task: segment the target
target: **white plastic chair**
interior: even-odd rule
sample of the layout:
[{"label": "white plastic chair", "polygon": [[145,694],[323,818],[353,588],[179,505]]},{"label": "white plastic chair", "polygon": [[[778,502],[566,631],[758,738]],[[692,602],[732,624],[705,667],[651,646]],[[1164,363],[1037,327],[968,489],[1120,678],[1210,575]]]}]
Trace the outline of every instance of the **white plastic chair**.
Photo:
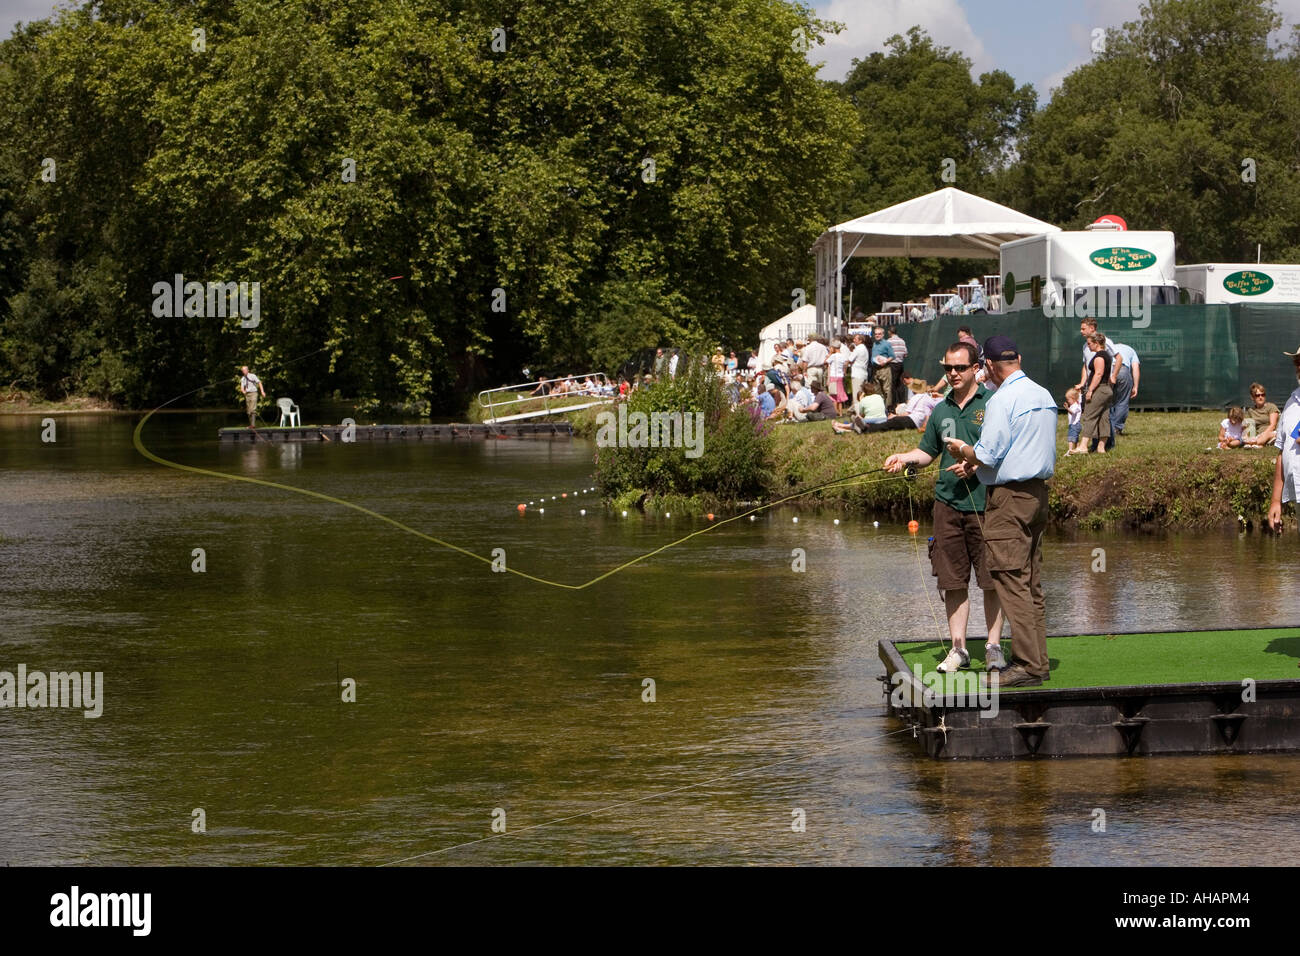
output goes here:
[{"label": "white plastic chair", "polygon": [[301,427],[300,410],[298,406],[289,398],[279,398],[276,403],[280,410],[279,426]]}]

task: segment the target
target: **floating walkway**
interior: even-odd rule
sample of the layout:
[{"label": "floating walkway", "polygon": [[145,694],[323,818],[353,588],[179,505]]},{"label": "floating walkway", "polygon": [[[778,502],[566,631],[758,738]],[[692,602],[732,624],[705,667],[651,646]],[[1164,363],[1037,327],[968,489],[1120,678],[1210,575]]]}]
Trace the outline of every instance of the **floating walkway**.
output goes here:
[{"label": "floating walkway", "polygon": [[470,424],[344,425],[269,427],[254,429],[244,427],[219,429],[219,441],[225,443],[344,442],[346,429],[351,429],[352,433],[346,440],[359,442],[508,439],[571,439],[573,435],[572,423],[562,422],[522,422],[491,424]]},{"label": "floating walkway", "polygon": [[934,670],[948,648],[934,640],[881,640],[878,652],[887,672],[881,677],[890,714],[908,724],[925,754],[940,759],[1300,752],[1300,628],[1280,628],[1055,636],[1047,638],[1052,678],[1039,687],[1002,689],[993,696],[983,681],[983,639],[968,641],[972,671],[947,676]]}]

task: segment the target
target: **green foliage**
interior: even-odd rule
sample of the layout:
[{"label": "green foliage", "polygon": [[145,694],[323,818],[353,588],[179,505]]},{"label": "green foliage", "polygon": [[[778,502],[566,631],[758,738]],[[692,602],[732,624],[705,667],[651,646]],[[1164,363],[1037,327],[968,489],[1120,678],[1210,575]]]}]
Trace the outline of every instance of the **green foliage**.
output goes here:
[{"label": "green foliage", "polygon": [[[1014,156],[1021,129],[1035,108],[1036,95],[1031,85],[1017,87],[1009,75],[999,70],[971,79],[971,62],[959,53],[936,45],[916,26],[904,36],[890,37],[886,50],[856,61],[840,90],[856,108],[862,133],[850,139],[853,161],[850,185],[836,193],[835,221],[847,219],[951,185],[978,195],[994,195],[997,176]],[[846,269],[845,286],[855,285],[854,302],[873,312],[882,299],[948,286],[986,272],[988,261],[854,259]],[[944,161],[953,160],[955,181],[943,180]]]},{"label": "green foliage", "polygon": [[[1254,261],[1257,243],[1262,243],[1264,261],[1294,261],[1300,250],[1300,108],[1300,68],[1296,47],[1270,49],[1267,35],[1281,23],[1269,0],[1152,0],[1139,21],[1108,32],[1105,52],[1071,73],[1046,108],[1033,118],[1023,143],[1023,160],[1007,182],[1008,196],[1032,214],[1069,228],[1080,228],[1105,212],[1120,212],[1134,229],[1174,230],[1180,262]],[[1254,182],[1243,181],[1246,160],[1253,161]]]},{"label": "green foliage", "polygon": [[732,409],[716,375],[704,366],[686,362],[675,378],[665,379],[652,386],[632,392],[626,404],[628,415],[662,413],[703,414],[704,432],[699,457],[688,457],[686,447],[617,447],[618,435],[608,425],[610,419],[600,418],[597,433],[596,477],[603,496],[616,502],[640,502],[643,497],[666,495],[689,496],[706,495],[715,500],[741,500],[762,496],[767,482],[766,464],[771,440],[769,427],[757,421],[748,407]]},{"label": "green foliage", "polygon": [[[122,401],[141,404],[231,376],[241,361],[259,366],[273,392],[307,398],[339,391],[363,403],[428,401],[458,409],[457,392],[517,380],[520,367],[613,368],[636,346],[671,339],[748,337],[754,319],[782,308],[808,266],[806,250],[825,223],[822,197],[848,166],[831,132],[853,125],[850,112],[790,41],[796,27],[815,41],[825,27],[805,9],[775,0],[647,0],[524,0],[520,2],[246,0],[225,2],[99,0],[33,24],[0,45],[0,354],[0,380],[41,394],[91,388]],[[232,317],[163,318],[152,315],[153,285],[180,272],[191,280],[260,282],[262,323],[246,330]],[[57,181],[39,180],[44,157],[57,160]],[[206,51],[193,50],[195,26],[206,30]],[[505,50],[492,48],[496,28],[505,29]]]}]

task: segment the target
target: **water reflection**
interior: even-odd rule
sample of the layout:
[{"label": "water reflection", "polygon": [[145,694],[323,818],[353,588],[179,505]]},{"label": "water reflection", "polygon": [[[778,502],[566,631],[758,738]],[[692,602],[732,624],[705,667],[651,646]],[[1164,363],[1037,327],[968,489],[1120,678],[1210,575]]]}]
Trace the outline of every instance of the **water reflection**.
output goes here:
[{"label": "water reflection", "polygon": [[[789,511],[723,526],[579,592],[507,576],[352,511],[279,490],[168,471],[141,458],[131,446],[132,417],[69,416],[56,449],[32,440],[32,422],[0,419],[0,492],[6,504],[0,547],[0,664],[105,670],[105,714],[98,722],[62,712],[0,714],[0,859],[14,863],[378,863],[488,835],[491,809],[506,807],[512,829],[640,799],[640,803],[421,862],[1029,864],[1231,862],[1250,841],[1300,837],[1290,806],[1300,775],[1295,758],[1253,757],[957,764],[931,761],[882,714],[877,639],[943,633],[941,603],[906,529]],[[576,584],[704,526],[696,519],[621,519],[587,498],[558,498],[590,485],[591,448],[580,442],[436,442],[217,446],[215,430],[237,417],[168,415],[150,421],[150,447],[190,465],[279,480],[353,501],[485,555],[502,547],[511,566]],[[1156,538],[1085,534],[1049,537],[1044,564],[1049,633],[1300,624],[1296,541],[1229,534]],[[188,811],[207,804],[213,841],[189,840]],[[518,515],[513,506],[546,495],[547,514]],[[357,680],[357,703],[341,703],[340,678]],[[793,807],[808,812],[807,834],[789,830]],[[791,571],[792,549],[806,550],[808,573]],[[206,549],[207,571],[191,571],[192,548]],[[656,680],[656,702],[642,700],[644,678]],[[1093,809],[1106,811],[1107,831],[1093,831]],[[1105,548],[1106,571],[1094,571],[1095,548]]]}]

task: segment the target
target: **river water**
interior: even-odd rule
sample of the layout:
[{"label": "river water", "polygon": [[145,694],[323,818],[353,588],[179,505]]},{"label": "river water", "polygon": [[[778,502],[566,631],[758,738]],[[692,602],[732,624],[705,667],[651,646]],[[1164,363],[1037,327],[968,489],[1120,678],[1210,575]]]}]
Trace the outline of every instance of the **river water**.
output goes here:
[{"label": "river water", "polygon": [[[215,430],[235,417],[191,413],[154,416],[144,434],[154,453],[193,466],[288,484],[359,504],[425,533],[553,583],[522,579],[324,499],[167,469],[132,448],[133,415],[57,415],[56,441],[42,442],[41,415],[0,417],[0,669],[103,671],[103,716],[92,720],[71,709],[0,709],[0,864],[967,864],[1270,863],[1248,850],[1300,837],[1292,803],[1300,787],[1300,758],[1291,756],[935,763],[883,711],[877,641],[882,636],[935,634],[943,612],[917,543],[903,526],[787,508],[714,528],[580,590],[569,589],[707,525],[703,519],[613,515],[589,494],[593,447],[585,442],[502,441],[219,447]],[[1049,633],[1286,624],[1300,622],[1298,542],[1251,535],[1148,537],[1105,534],[1050,538],[1044,550]],[[793,549],[805,551],[807,571],[792,571]],[[1106,832],[1093,831],[1094,808],[1106,811]],[[191,569],[201,547],[207,570]],[[1101,547],[1107,570],[1092,571]]]}]

